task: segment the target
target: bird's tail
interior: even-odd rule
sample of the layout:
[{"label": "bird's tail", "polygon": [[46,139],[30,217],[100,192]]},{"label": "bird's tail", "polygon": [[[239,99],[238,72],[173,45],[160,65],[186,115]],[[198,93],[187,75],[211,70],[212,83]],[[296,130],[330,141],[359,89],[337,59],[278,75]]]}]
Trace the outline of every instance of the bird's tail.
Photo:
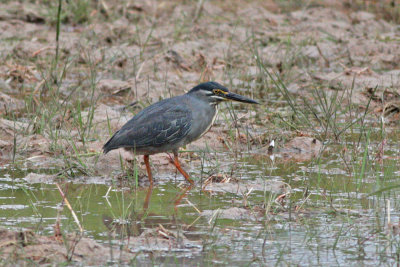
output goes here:
[{"label": "bird's tail", "polygon": [[110,151],[114,149],[111,144],[112,141],[114,137],[113,135],[104,145],[102,148],[103,149],[103,153],[106,154]]}]

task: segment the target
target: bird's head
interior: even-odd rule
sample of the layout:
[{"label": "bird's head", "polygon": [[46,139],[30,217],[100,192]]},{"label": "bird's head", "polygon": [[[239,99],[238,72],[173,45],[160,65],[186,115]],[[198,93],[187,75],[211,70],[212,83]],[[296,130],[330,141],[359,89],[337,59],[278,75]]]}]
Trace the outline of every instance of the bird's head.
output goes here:
[{"label": "bird's head", "polygon": [[216,82],[210,82],[201,83],[190,90],[188,93],[193,95],[198,98],[200,98],[208,102],[212,105],[215,105],[223,101],[231,100],[246,103],[254,104],[258,104],[258,102],[254,100],[241,95],[230,92],[227,88],[223,86]]}]

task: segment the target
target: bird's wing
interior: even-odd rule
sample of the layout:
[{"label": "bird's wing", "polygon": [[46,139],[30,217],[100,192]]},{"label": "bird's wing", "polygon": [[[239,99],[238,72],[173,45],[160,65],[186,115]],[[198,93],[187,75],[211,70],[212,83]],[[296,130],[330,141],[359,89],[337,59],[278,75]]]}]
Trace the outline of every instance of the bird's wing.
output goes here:
[{"label": "bird's wing", "polygon": [[157,147],[168,144],[173,144],[178,142],[187,135],[190,129],[192,121],[192,116],[191,112],[185,105],[181,105],[177,102],[173,101],[174,102],[163,102],[158,105],[149,106],[140,112],[123,126],[109,141],[104,148],[108,151],[115,148],[124,147],[140,148],[147,147]]}]

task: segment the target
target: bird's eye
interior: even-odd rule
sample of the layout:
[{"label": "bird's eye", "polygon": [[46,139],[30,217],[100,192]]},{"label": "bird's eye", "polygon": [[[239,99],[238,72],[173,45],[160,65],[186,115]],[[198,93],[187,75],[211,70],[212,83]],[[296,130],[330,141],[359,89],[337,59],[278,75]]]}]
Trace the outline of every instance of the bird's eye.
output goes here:
[{"label": "bird's eye", "polygon": [[222,90],[218,89],[214,89],[213,92],[215,95],[219,95],[223,94]]}]

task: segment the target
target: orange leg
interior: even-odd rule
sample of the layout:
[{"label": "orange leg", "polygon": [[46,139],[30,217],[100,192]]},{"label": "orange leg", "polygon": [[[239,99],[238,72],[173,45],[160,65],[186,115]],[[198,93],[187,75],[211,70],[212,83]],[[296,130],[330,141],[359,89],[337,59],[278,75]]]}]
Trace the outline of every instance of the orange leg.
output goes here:
[{"label": "orange leg", "polygon": [[144,155],[144,160],[146,167],[146,169],[148,174],[148,178],[150,183],[150,186],[153,186],[153,181],[152,177],[151,170],[149,162],[149,155]]},{"label": "orange leg", "polygon": [[178,170],[192,186],[194,183],[194,182],[190,177],[182,168],[178,159],[178,154],[176,153],[174,153],[174,164],[175,166]]}]

